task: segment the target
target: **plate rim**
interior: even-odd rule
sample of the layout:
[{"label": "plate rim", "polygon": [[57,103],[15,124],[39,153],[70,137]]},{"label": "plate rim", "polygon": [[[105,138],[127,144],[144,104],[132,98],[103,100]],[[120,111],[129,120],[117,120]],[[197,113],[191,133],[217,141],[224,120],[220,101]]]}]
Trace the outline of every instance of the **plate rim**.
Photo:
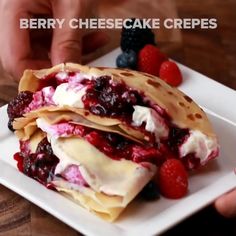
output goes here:
[{"label": "plate rim", "polygon": [[[41,203],[37,201],[37,197],[35,195],[33,198],[16,188],[12,189],[11,184],[7,183],[7,179],[4,179],[3,173],[0,171],[0,183],[15,192],[37,205],[54,216],[74,229],[86,235],[98,235],[98,231],[93,231],[89,228],[85,227],[81,223],[77,228],[70,219],[63,217],[63,213],[56,212],[51,209],[47,208],[46,203]],[[158,215],[154,217],[154,219],[147,223],[145,231],[145,233],[156,234],[156,233],[160,234],[169,229],[180,222],[209,204],[215,200],[213,198],[207,202],[196,209],[190,212],[180,219],[172,223],[167,226],[159,227],[159,231],[153,224],[153,221]],[[103,235],[109,230],[112,232],[112,235],[141,235],[144,233],[141,225],[134,229],[128,230],[117,225],[104,222],[104,226],[106,227],[110,224],[112,226],[108,229],[102,230],[101,235]],[[222,116],[222,114],[218,114],[218,112],[208,108],[208,104],[207,106],[202,106],[206,112],[211,114],[216,117],[236,127],[236,120],[231,120],[227,117]],[[114,50],[91,63],[89,65],[99,64],[103,64],[107,57],[110,56],[115,57],[113,56],[119,53],[120,49],[116,49]],[[221,87],[221,89],[232,93],[233,90],[236,99],[236,94],[234,90],[223,85],[211,79],[212,80],[208,83],[212,83],[212,86],[216,85]],[[178,63],[183,70],[188,70],[189,73],[196,73],[202,76],[207,79],[208,77],[197,72],[179,63]],[[0,167],[4,166],[13,169],[17,174],[21,174],[9,164],[4,161],[0,159]],[[217,182],[226,177],[230,179],[236,176],[233,171],[219,179]],[[225,189],[227,186],[227,191],[235,187],[236,187],[236,183],[233,185],[225,185]],[[0,115],[3,111],[6,113],[6,105],[0,108]],[[22,176],[28,179],[33,182],[36,187],[35,181],[22,174]],[[87,212],[89,218],[92,217],[92,214],[82,208],[80,209]],[[65,198],[59,194],[54,192],[56,195]],[[101,219],[98,223],[103,222]],[[228,96],[225,93],[224,96]],[[49,190],[45,189],[47,192]],[[179,88],[182,90],[182,87]]]}]

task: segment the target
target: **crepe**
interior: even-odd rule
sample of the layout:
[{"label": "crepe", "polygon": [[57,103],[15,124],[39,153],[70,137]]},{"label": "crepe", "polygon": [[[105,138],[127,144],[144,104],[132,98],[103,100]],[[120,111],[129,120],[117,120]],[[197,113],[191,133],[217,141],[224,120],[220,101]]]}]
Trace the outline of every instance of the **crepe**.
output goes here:
[{"label": "crepe", "polygon": [[[76,201],[82,206],[105,220],[114,221],[119,215],[153,177],[156,173],[163,157],[167,158],[164,150],[168,149],[168,153],[173,152],[176,157],[183,161],[187,168],[193,169],[205,164],[218,155],[218,144],[216,135],[204,111],[189,97],[177,89],[170,86],[158,78],[144,73],[124,69],[102,68],[95,68],[69,63],[38,71],[26,70],[19,84],[19,92],[28,91],[38,94],[51,83],[53,94],[46,94],[43,100],[49,100],[44,105],[27,108],[23,116],[15,119],[13,125],[15,133],[21,142],[29,143],[29,152],[36,156],[41,142],[47,138],[54,156],[60,160],[53,170],[54,174],[50,182],[56,190],[65,194]],[[74,106],[75,102],[65,105],[56,104],[53,98],[58,87],[66,83],[63,79],[68,78],[72,74],[72,83],[77,92],[81,85],[84,78],[90,81],[105,77],[114,84],[110,86],[122,85],[126,92],[135,91],[143,99],[140,103],[136,102],[123,116],[100,115],[95,113],[83,105],[84,101],[81,94],[72,93],[73,99],[77,96],[81,98],[75,104],[82,104],[82,107]],[[118,152],[120,143],[125,146],[127,152]],[[155,161],[147,155],[153,152],[156,156]],[[73,172],[77,175],[67,178],[63,176]],[[98,138],[91,140],[95,134]],[[116,145],[116,139],[121,140]],[[59,84],[55,86],[55,79]],[[60,83],[57,81],[60,74]]]},{"label": "crepe", "polygon": [[[70,183],[63,178],[57,177],[51,182],[58,191],[64,193],[82,206],[103,219],[109,221],[114,221],[133,199],[142,189],[145,185],[154,175],[156,171],[156,167],[146,162],[146,167],[124,159],[115,161],[108,157],[84,140],[78,137],[70,137],[66,138],[61,138],[57,139],[51,138],[50,143],[56,143],[56,145],[52,145],[54,154],[60,158],[62,167],[65,161],[65,155],[70,156],[71,160],[70,162],[79,165],[81,172],[89,187]],[[39,130],[37,130],[30,138],[29,146],[32,153],[36,151],[38,143],[45,137],[45,133]]]},{"label": "crepe", "polygon": [[[182,128],[188,128],[194,130],[198,130],[209,136],[215,136],[213,129],[204,111],[189,97],[176,88],[172,87],[157,77],[142,72],[127,70],[127,69],[99,68],[84,66],[77,64],[68,63],[64,64],[61,64],[50,69],[45,69],[36,71],[30,70],[26,70],[19,84],[19,91],[30,91],[35,92],[39,88],[40,80],[51,74],[62,72],[78,72],[95,77],[104,76],[111,76],[114,81],[124,81],[126,85],[139,91],[142,91],[146,97],[150,99],[155,104],[156,104],[168,113],[173,123]],[[110,119],[103,119],[103,125]],[[95,117],[90,117],[93,122]],[[89,120],[90,116],[88,116]]]},{"label": "crepe", "polygon": [[66,138],[66,139],[52,140],[58,143],[53,150],[57,156],[64,156],[64,152],[71,156],[76,162],[78,162],[81,168],[81,173],[90,186],[90,188],[82,187],[77,191],[76,186],[74,190],[72,184],[71,189],[66,182],[62,180],[54,181],[57,190],[62,191],[70,195],[86,208],[95,213],[104,219],[111,221],[113,221],[136,195],[140,192],[145,185],[153,176],[156,170],[155,165],[149,165],[148,169],[136,163],[124,159],[117,161],[107,157],[86,141],[76,138]]}]

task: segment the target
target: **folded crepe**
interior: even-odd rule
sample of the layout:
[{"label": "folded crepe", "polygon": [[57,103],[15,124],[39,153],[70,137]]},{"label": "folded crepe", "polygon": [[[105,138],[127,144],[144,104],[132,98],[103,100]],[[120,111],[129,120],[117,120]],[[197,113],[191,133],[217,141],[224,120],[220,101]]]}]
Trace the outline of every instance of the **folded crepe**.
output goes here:
[{"label": "folded crepe", "polygon": [[113,221],[126,207],[153,177],[161,163],[171,155],[181,160],[187,168],[192,169],[202,166],[218,155],[218,145],[216,136],[204,111],[189,97],[156,77],[139,72],[122,69],[102,68],[96,68],[68,63],[38,71],[26,70],[19,84],[19,93],[29,90],[32,94],[32,100],[24,109],[23,116],[15,119],[13,125],[16,134],[20,141],[20,152],[16,158],[18,162],[18,166],[24,173],[48,186],[52,187],[79,202],[82,206],[106,220]]}]

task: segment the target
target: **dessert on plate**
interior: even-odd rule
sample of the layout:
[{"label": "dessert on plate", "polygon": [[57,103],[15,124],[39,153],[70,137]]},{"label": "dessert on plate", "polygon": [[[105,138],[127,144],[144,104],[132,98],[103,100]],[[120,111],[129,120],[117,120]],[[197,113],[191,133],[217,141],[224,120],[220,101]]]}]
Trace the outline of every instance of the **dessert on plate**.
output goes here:
[{"label": "dessert on plate", "polygon": [[20,151],[14,155],[19,170],[43,184],[49,188],[62,192],[72,198],[85,208],[106,220],[114,221],[132,200],[144,189],[148,190],[147,186],[154,182],[158,184],[157,177],[159,170],[166,161],[170,159],[178,160],[185,169],[190,170],[203,166],[218,155],[218,145],[217,138],[205,113],[191,98],[154,76],[140,72],[124,69],[102,68],[95,68],[76,64],[69,63],[38,71],[26,70],[19,84],[19,95],[8,104],[9,128],[14,131],[20,142]]}]

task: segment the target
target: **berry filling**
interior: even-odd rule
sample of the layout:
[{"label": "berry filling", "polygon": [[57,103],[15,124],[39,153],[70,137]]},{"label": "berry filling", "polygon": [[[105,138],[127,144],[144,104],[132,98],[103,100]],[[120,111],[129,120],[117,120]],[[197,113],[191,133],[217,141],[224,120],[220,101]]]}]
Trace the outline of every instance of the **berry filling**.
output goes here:
[{"label": "berry filling", "polygon": [[[54,189],[53,185],[50,181],[54,180],[56,167],[60,160],[54,155],[51,145],[45,137],[38,145],[35,153],[30,153],[28,146],[29,146],[28,141],[20,142],[20,148],[21,152],[15,153],[14,158],[17,162],[17,168],[22,172],[28,176],[36,180],[47,187]],[[81,174],[78,166],[74,165],[69,165],[63,172],[57,175],[58,176],[65,179],[70,183],[76,184],[82,186],[88,187],[88,185]]]},{"label": "berry filling", "polygon": [[124,83],[119,83],[112,81],[111,77],[107,76],[103,76],[91,81],[90,80],[90,85],[82,99],[85,108],[89,110],[92,113],[96,115],[108,117],[117,118],[127,122],[127,123],[131,123],[134,110],[133,106],[136,105],[147,106],[143,100],[142,96],[136,91],[128,88]]},{"label": "berry filling", "polygon": [[122,136],[118,134],[97,130],[79,125],[73,124],[74,123],[63,122],[56,124],[52,125],[45,123],[40,120],[36,120],[38,125],[44,132],[55,138],[63,137],[78,136],[83,138],[99,150],[105,154],[109,157],[116,160],[124,159],[131,160],[137,163],[145,162],[149,162],[154,164],[158,166],[163,162],[162,154],[159,152],[158,148],[155,144],[145,145],[137,143]]},{"label": "berry filling", "polygon": [[[157,148],[152,146],[146,146],[139,144],[120,135],[96,130],[82,126],[68,123],[55,124],[54,127],[63,127],[65,132],[64,134],[60,130],[61,137],[67,137],[72,135],[76,135],[82,137],[87,140],[87,141],[109,157],[116,160],[125,159],[139,163],[144,167],[150,168],[144,163],[151,163],[159,166],[164,162],[164,158]],[[45,137],[38,145],[35,153],[30,153],[28,141],[20,142],[20,146],[21,152],[15,153],[14,158],[17,162],[17,166],[19,170],[28,176],[36,180],[49,188],[54,188],[50,183],[54,179],[55,175],[54,173],[59,160],[54,154],[51,145]],[[87,187],[88,185],[80,173],[79,166],[75,165],[68,165],[66,168],[59,176],[74,184]]]},{"label": "berry filling", "polygon": [[20,149],[21,147],[21,152],[15,153],[14,158],[17,162],[17,166],[19,170],[28,176],[34,179],[48,187],[51,187],[50,184],[54,176],[55,166],[59,163],[59,159],[54,155],[50,144],[47,140],[47,138],[44,138],[38,145],[35,153],[30,153],[27,147],[28,146],[27,142],[25,143],[21,142]]},{"label": "berry filling", "polygon": [[117,134],[104,132],[96,130],[92,130],[94,131],[88,132],[85,136],[86,140],[108,156],[113,159],[118,160],[123,158],[138,163],[149,162],[158,166],[163,162],[163,156],[156,147],[150,146],[145,146],[141,144],[136,143],[122,136]]}]

